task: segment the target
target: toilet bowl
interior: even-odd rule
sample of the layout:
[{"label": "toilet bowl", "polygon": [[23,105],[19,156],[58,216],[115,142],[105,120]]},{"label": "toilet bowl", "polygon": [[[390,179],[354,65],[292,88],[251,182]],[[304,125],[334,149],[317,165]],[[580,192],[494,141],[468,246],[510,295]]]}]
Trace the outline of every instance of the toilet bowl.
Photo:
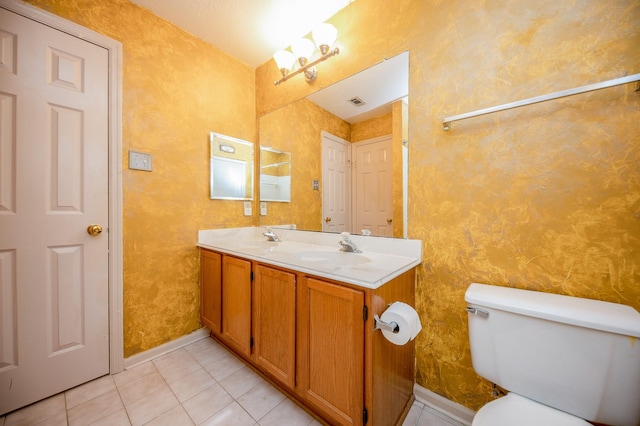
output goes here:
[{"label": "toilet bowl", "polygon": [[472,426],[584,426],[594,422],[610,425],[640,426],[640,314],[630,306],[587,299],[473,283],[466,292],[470,345],[474,370],[481,376],[508,391],[507,395],[491,402],[480,408],[473,420]]},{"label": "toilet bowl", "polygon": [[592,426],[590,423],[580,418],[536,402],[510,392],[505,396],[491,402],[482,407],[476,414],[472,422],[472,426],[581,426]]}]

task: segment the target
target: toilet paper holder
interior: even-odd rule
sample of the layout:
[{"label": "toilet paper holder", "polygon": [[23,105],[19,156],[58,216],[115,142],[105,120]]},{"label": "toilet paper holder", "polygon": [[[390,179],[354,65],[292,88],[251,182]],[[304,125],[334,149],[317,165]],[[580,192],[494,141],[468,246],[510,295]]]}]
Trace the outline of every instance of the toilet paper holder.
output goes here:
[{"label": "toilet paper holder", "polygon": [[394,333],[398,333],[399,332],[399,328],[398,324],[394,321],[393,321],[389,323],[382,321],[378,315],[376,315],[378,314],[374,315],[374,331],[379,329],[382,330],[386,330],[390,331]]}]

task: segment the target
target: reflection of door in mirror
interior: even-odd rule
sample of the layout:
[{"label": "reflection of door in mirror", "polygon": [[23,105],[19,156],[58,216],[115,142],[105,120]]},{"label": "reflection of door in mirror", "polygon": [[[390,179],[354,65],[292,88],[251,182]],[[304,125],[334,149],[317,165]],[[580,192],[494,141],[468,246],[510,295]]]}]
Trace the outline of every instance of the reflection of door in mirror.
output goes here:
[{"label": "reflection of door in mirror", "polygon": [[354,185],[354,232],[358,233],[362,230],[369,230],[371,235],[393,237],[393,201],[392,186],[393,180],[392,175],[392,139],[390,135],[354,143],[353,147],[355,160],[353,177]]},{"label": "reflection of door in mirror", "polygon": [[345,232],[360,233],[364,230],[370,231],[371,235],[392,237],[394,233],[393,228],[393,200],[392,185],[393,181],[392,152],[392,135],[367,139],[353,144],[326,132],[322,132],[322,166],[323,232]]},{"label": "reflection of door in mirror", "polygon": [[323,232],[336,232],[351,231],[351,145],[348,141],[323,131],[322,136],[322,190]]},{"label": "reflection of door in mirror", "polygon": [[210,199],[240,200],[253,200],[253,194],[254,144],[246,141],[217,133],[211,131],[210,136]]}]

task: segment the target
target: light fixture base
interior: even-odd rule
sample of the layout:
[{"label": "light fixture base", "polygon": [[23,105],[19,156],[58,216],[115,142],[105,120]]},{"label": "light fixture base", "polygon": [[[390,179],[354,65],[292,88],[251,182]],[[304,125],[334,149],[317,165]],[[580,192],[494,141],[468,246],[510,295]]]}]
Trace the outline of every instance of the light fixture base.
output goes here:
[{"label": "light fixture base", "polygon": [[304,71],[305,79],[308,84],[313,83],[316,79],[317,75],[317,71],[315,66],[310,68],[309,68]]},{"label": "light fixture base", "polygon": [[278,85],[288,80],[297,74],[304,73],[307,83],[311,83],[316,80],[317,75],[317,71],[314,66],[324,61],[333,56],[337,55],[341,52],[338,47],[336,47],[312,62],[310,62],[294,71],[289,73],[278,80],[274,81],[274,85]]}]

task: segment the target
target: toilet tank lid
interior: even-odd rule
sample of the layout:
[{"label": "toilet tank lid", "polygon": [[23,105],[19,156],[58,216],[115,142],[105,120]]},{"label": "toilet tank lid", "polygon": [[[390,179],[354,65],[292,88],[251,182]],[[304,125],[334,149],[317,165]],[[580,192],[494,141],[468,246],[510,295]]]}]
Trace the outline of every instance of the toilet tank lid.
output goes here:
[{"label": "toilet tank lid", "polygon": [[534,291],[510,288],[484,284],[472,283],[468,288],[465,295],[465,300],[472,304],[544,319],[633,337],[640,338],[640,313],[630,306],[614,303]]}]

